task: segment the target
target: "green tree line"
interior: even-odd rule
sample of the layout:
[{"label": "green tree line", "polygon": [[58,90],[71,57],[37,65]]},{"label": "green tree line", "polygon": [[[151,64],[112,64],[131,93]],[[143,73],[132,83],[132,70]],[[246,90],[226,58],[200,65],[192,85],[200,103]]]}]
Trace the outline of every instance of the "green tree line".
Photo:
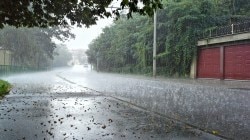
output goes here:
[{"label": "green tree line", "polygon": [[12,65],[14,66],[18,66],[30,68],[35,69],[42,69],[46,68],[50,66],[55,55],[54,51],[56,47],[56,45],[52,39],[54,37],[62,41],[64,41],[75,36],[70,32],[70,28],[61,28],[57,27],[49,28],[17,28],[9,26],[6,26],[6,27],[0,30],[0,46],[2,49],[6,49],[11,51],[12,53]]},{"label": "green tree line", "polygon": [[[240,0],[165,0],[163,3],[164,8],[157,11],[157,73],[160,74],[170,76],[185,76],[189,75],[192,59],[196,54],[196,44],[198,39],[203,33],[205,31],[222,26],[249,20],[250,14],[250,1]],[[150,74],[152,73],[153,29],[153,21],[152,17],[148,17],[137,15],[133,15],[133,19],[128,20],[124,17],[122,17],[112,25],[103,29],[103,33],[97,38],[90,43],[87,53],[88,57],[88,61],[96,67],[98,62],[98,69],[102,71],[114,72],[137,73]]]}]

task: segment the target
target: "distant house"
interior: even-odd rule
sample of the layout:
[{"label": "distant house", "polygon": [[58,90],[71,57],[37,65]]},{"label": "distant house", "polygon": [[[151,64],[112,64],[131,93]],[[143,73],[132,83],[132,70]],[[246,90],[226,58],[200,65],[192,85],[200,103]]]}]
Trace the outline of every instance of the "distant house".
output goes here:
[{"label": "distant house", "polygon": [[11,65],[12,63],[12,55],[11,57],[12,53],[10,50],[4,49],[4,48],[0,46],[0,65]]}]

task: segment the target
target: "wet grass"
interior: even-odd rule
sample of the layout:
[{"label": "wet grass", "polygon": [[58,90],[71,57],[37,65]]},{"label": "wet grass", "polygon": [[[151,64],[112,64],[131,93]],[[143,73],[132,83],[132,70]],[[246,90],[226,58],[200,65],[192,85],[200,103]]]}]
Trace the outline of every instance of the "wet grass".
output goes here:
[{"label": "wet grass", "polygon": [[0,98],[4,96],[9,93],[9,92],[11,88],[11,84],[6,81],[2,80],[0,80]]}]

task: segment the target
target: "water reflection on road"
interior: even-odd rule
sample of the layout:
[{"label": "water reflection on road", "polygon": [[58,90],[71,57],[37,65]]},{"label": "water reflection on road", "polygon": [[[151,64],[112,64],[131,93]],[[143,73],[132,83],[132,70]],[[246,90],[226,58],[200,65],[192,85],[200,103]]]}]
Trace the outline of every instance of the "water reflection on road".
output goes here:
[{"label": "water reflection on road", "polygon": [[[72,68],[57,69],[49,72],[43,72],[14,75],[3,78],[13,83],[13,88],[10,94],[0,101],[0,139],[8,140],[19,139],[108,139],[186,139],[194,140],[197,139],[222,139],[212,135],[193,128],[187,125],[177,122],[147,111],[128,102],[125,102],[106,95],[106,93],[112,92],[111,89],[116,89],[115,92],[119,91],[121,95],[123,92],[136,91],[137,87],[134,89],[123,84],[126,82],[131,83],[131,77],[123,77],[122,79],[118,76],[113,75],[111,80],[110,74],[99,74],[81,66],[76,66]],[[105,94],[91,90],[92,89],[106,91]],[[135,79],[133,82],[139,81],[141,79]],[[120,84],[121,88],[116,86]],[[146,79],[145,81],[151,82]],[[152,81],[153,86],[155,86]]]}]

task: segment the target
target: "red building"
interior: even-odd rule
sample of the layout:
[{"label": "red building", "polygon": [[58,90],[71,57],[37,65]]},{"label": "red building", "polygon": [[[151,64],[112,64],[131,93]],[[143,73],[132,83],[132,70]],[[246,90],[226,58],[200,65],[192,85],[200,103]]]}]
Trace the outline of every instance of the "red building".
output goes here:
[{"label": "red building", "polygon": [[244,30],[235,30],[239,32],[234,32],[235,29],[233,27],[236,25],[233,25],[232,28],[231,34],[227,34],[223,36],[222,35],[211,38],[203,39],[198,41],[198,45],[197,58],[194,63],[193,68],[193,78],[202,78],[225,79],[248,80],[250,80],[250,27],[244,26]]}]

